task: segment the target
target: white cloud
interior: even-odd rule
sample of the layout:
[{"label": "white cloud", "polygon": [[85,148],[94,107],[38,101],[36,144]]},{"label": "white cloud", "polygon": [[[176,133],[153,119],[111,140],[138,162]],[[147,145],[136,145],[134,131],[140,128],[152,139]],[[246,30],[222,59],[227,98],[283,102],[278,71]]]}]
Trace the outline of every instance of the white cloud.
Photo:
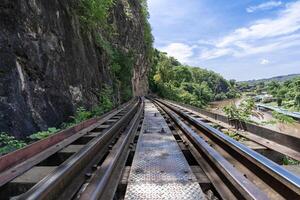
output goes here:
[{"label": "white cloud", "polygon": [[274,19],[264,19],[256,21],[247,27],[242,27],[235,30],[231,33],[218,40],[215,41],[213,46],[209,50],[205,50],[201,52],[200,58],[205,59],[210,59],[217,58],[223,56],[230,55],[238,57],[241,56],[245,56],[253,54],[262,53],[272,52],[281,49],[288,48],[288,47],[300,45],[300,0],[286,5],[285,9],[281,10],[278,14]]},{"label": "white cloud", "polygon": [[251,6],[246,9],[246,10],[248,13],[252,13],[260,10],[267,10],[277,7],[281,6],[283,3],[280,1],[269,1],[255,6]]},{"label": "white cloud", "polygon": [[270,63],[271,62],[267,59],[262,59],[260,62],[261,65],[266,65]]},{"label": "white cloud", "polygon": [[201,53],[200,58],[205,59],[212,59],[220,57],[226,55],[235,53],[232,51],[234,50],[223,48],[225,49],[220,48],[220,49],[207,50],[203,50]]},{"label": "white cloud", "polygon": [[188,45],[183,43],[172,43],[164,47],[160,48],[161,51],[169,53],[168,54],[168,55],[173,57],[177,59],[181,62],[183,63],[187,63],[193,55],[193,49],[194,47]]}]

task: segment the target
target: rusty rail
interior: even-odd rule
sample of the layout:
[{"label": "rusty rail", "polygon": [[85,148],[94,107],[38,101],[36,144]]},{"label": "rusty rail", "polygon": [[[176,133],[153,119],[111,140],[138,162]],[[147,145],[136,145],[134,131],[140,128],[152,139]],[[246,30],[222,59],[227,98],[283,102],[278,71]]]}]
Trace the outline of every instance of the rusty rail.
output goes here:
[{"label": "rusty rail", "polygon": [[81,187],[85,180],[85,174],[89,172],[93,165],[100,161],[104,156],[110,144],[114,138],[118,136],[121,131],[127,124],[134,115],[137,109],[140,102],[136,102],[125,115],[110,128],[100,135],[93,139],[78,152],[73,155],[67,160],[57,168],[28,191],[17,198],[20,199],[68,199],[72,197],[77,191]]},{"label": "rusty rail", "polygon": [[144,103],[142,104],[132,120],[118,141],[115,145],[115,148],[111,150],[110,156],[106,158],[104,162],[99,169],[95,171],[95,175],[90,182],[79,198],[81,200],[95,200],[99,199],[106,200],[113,199],[120,177],[121,173],[118,172],[122,171],[126,161],[129,154],[128,150],[133,141],[139,122],[141,115],[143,111]]},{"label": "rusty rail", "polygon": [[126,108],[131,104],[133,100],[132,100],[99,117],[90,119],[83,122],[79,124],[65,130],[59,132],[49,137],[42,140],[36,142],[23,148],[0,157],[0,187],[26,171],[43,160],[57,152],[84,135],[91,130],[95,128],[103,123],[108,119],[117,114]]}]

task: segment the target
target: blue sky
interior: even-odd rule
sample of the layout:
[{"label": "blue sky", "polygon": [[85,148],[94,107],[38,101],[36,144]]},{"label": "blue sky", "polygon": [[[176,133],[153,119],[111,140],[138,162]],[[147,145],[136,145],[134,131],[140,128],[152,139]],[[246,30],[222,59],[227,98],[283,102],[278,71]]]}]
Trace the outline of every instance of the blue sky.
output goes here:
[{"label": "blue sky", "polygon": [[289,0],[285,1],[271,0],[148,0],[150,16],[150,21],[155,39],[155,47],[163,51],[176,58],[183,63],[191,65],[206,68],[218,72],[228,79],[245,80],[262,78],[295,73],[300,73],[300,0]]}]

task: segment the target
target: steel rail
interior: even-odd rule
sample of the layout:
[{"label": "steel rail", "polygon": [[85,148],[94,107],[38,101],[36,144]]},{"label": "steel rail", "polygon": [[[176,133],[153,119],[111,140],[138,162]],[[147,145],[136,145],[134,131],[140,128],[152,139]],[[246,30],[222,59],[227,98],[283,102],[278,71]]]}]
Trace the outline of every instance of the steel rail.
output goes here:
[{"label": "steel rail", "polygon": [[196,118],[191,116],[186,113],[171,106],[166,102],[161,100],[157,100],[162,103],[169,108],[173,110],[181,116],[191,122],[192,124],[208,133],[216,139],[221,141],[230,148],[239,153],[241,157],[240,159],[245,158],[249,161],[248,164],[254,167],[246,166],[253,170],[261,170],[256,172],[257,175],[264,179],[268,179],[268,181],[264,181],[269,185],[272,185],[272,187],[276,187],[275,189],[283,196],[290,199],[295,199],[300,198],[300,178],[279,165],[268,159],[260,154],[240,143],[218,130],[206,124],[200,120]]},{"label": "steel rail", "polygon": [[[236,133],[242,136],[246,138],[270,149],[275,151],[286,155],[296,160],[300,160],[300,139],[294,136],[285,134],[252,124],[248,124],[250,129],[256,126],[259,130],[255,132],[249,130],[245,132],[239,131]],[[200,117],[212,122],[217,121],[224,123],[230,126],[230,123],[226,117],[219,114],[210,112],[211,111],[202,110],[199,108],[192,106],[167,100],[167,102],[177,107],[188,111]]]},{"label": "steel rail", "polygon": [[[124,127],[135,113],[140,102],[134,104],[128,112],[118,121],[110,128],[100,135],[93,139],[87,144],[78,152],[73,155],[67,160],[59,166],[52,172],[29,190],[25,193],[17,197],[17,199],[35,200],[40,199],[71,199],[73,196],[81,186],[84,181],[84,174],[88,171],[86,170],[93,167],[91,166],[100,161],[103,157],[105,153],[103,151],[104,147],[109,145],[110,141],[120,132],[122,127]],[[69,189],[67,189],[69,185]]]},{"label": "steel rail", "polygon": [[81,200],[97,200],[99,199],[104,200],[108,200],[113,199],[114,194],[117,188],[119,181],[121,177],[121,171],[122,171],[126,161],[129,154],[129,146],[133,141],[139,122],[144,105],[142,102],[138,111],[132,120],[127,128],[119,139],[114,148],[98,170],[94,172],[95,176],[92,179],[88,184],[88,185],[79,198]]},{"label": "steel rail", "polygon": [[96,128],[102,124],[106,121],[119,113],[128,107],[128,106],[134,102],[130,101],[99,117],[88,120],[81,123],[72,127],[55,134],[45,139],[36,142],[23,148],[0,157],[0,187],[7,183],[47,158],[62,149],[87,133],[92,130]]},{"label": "steel rail", "polygon": [[240,193],[240,197],[241,196],[246,199],[250,199],[261,200],[268,199],[267,195],[264,193],[251,182],[247,179],[236,169],[221,155],[208,144],[193,130],[183,122],[182,122],[177,114],[170,109],[160,103],[157,103],[171,118],[188,137],[192,142],[196,146],[197,150],[203,152],[203,154],[207,155],[208,157],[226,177],[236,188]]}]

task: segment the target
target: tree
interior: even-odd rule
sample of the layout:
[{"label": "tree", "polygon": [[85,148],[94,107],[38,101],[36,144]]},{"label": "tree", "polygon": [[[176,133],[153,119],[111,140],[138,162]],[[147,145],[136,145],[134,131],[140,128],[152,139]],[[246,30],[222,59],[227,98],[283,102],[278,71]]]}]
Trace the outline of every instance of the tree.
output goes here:
[{"label": "tree", "polygon": [[202,107],[206,105],[213,100],[220,100],[228,98],[228,97],[233,98],[237,96],[236,84],[234,80],[231,81],[231,84],[225,79],[220,75],[214,72],[203,69],[196,67],[192,67],[183,65],[174,58],[168,57],[166,53],[160,52],[158,50],[154,50],[154,54],[152,64],[153,67],[151,68],[150,73],[149,84],[152,91],[165,98],[186,103],[197,106]]},{"label": "tree", "polygon": [[236,129],[246,129],[246,127],[244,123],[247,122],[251,121],[250,118],[251,115],[255,114],[254,110],[255,106],[255,103],[253,99],[251,98],[244,100],[238,107],[234,104],[229,105],[224,107],[223,110],[225,114],[228,118],[231,124],[235,126]]},{"label": "tree", "polygon": [[285,97],[286,93],[288,92],[286,88],[282,88],[278,90],[276,95],[277,101],[278,106],[282,106],[282,102]]},{"label": "tree", "polygon": [[300,109],[300,92],[296,94],[294,101],[295,102],[295,106],[299,107]]},{"label": "tree", "polygon": [[236,85],[236,80],[233,79],[229,80],[229,82],[231,87],[235,87]]}]

